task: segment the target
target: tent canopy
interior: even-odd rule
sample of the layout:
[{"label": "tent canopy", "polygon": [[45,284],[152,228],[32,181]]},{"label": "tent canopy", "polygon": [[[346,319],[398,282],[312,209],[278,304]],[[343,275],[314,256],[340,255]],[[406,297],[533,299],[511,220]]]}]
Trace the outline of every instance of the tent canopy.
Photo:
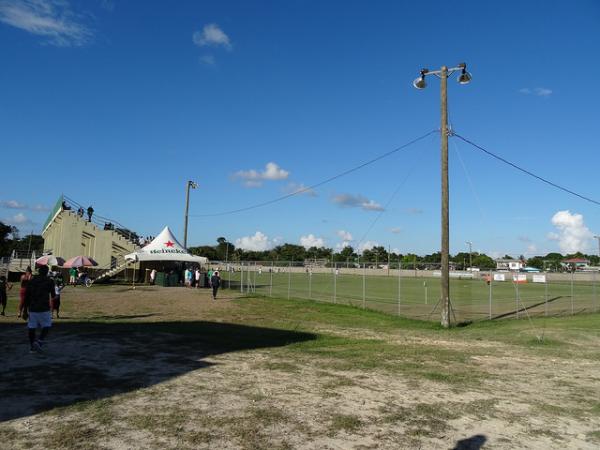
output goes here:
[{"label": "tent canopy", "polygon": [[125,258],[131,261],[172,261],[191,262],[199,264],[208,264],[208,258],[191,255],[176,239],[167,225],[157,237],[153,241],[136,252],[126,255]]}]

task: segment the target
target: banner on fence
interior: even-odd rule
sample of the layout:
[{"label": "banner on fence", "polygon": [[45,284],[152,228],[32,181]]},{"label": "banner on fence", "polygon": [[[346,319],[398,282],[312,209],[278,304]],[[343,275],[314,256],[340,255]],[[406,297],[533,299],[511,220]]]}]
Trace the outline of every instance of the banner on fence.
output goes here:
[{"label": "banner on fence", "polygon": [[493,276],[494,281],[505,281],[505,274],[497,273],[496,272]]},{"label": "banner on fence", "polygon": [[532,281],[535,283],[546,283],[546,275],[542,274],[534,274],[532,277]]},{"label": "banner on fence", "polygon": [[516,283],[522,284],[527,283],[527,278],[526,274],[514,274],[513,277],[513,282]]}]

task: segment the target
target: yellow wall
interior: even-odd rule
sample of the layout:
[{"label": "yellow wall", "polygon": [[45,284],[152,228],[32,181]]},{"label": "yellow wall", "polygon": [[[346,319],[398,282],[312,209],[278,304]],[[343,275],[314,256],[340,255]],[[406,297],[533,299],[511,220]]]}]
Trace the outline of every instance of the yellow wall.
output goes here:
[{"label": "yellow wall", "polygon": [[102,229],[80,217],[73,211],[66,211],[62,210],[54,217],[42,233],[44,240],[44,251],[51,251],[55,255],[68,259],[72,257],[82,255],[91,257],[98,262],[99,267],[110,266],[111,256],[118,258],[135,251],[136,247],[114,231]]}]

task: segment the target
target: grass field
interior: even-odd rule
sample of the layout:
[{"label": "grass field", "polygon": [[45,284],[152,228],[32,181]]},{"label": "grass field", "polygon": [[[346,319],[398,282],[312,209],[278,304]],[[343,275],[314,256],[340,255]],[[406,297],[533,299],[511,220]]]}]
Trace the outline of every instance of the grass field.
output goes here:
[{"label": "grass field", "polygon": [[195,448],[256,449],[479,448],[588,449],[600,447],[600,314],[583,314],[575,316],[480,322],[445,331],[432,322],[411,320],[353,307],[293,299],[245,297],[228,290],[214,303],[206,290],[142,287],[134,291],[125,286],[95,286],[89,289],[68,287],[63,293],[63,317],[55,322],[45,355],[29,354],[23,322],[15,319],[16,300],[12,292],[6,317],[0,317],[0,338],[3,345],[0,360],[0,448],[81,449]]},{"label": "grass field", "polygon": [[[440,313],[438,302],[440,295],[440,279],[390,276],[364,276],[356,275],[343,274],[336,277],[331,274],[316,273],[311,276],[305,273],[293,273],[245,272],[243,284],[255,286],[255,292],[263,295],[286,298],[293,298],[299,298],[358,306],[406,317],[424,320],[438,320]],[[481,280],[461,279],[450,279],[451,299],[457,322],[501,317],[525,317],[529,315],[564,315],[600,311],[600,287],[593,282],[564,282],[515,284],[511,282],[492,282],[490,286]],[[240,272],[222,274],[226,287],[230,282],[233,289],[240,290]]]}]

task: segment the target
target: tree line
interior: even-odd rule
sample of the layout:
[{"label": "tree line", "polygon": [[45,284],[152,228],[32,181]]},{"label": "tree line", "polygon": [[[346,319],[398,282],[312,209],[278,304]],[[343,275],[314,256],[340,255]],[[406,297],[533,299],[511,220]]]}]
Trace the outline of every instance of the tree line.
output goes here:
[{"label": "tree line", "polygon": [[43,251],[44,243],[43,237],[40,235],[29,234],[31,235],[21,236],[17,227],[5,224],[0,221],[0,256],[10,256],[15,249],[18,252],[34,251],[39,254]]},{"label": "tree line", "polygon": [[[401,254],[388,251],[384,246],[377,246],[363,252],[359,255],[353,247],[348,246],[337,252],[332,248],[320,247],[311,247],[307,249],[300,245],[285,243],[268,250],[260,251],[244,250],[236,246],[223,237],[218,237],[217,245],[211,246],[206,245],[188,248],[192,254],[203,256],[213,260],[237,262],[241,261],[286,262],[303,262],[307,260],[325,260],[329,262],[353,264],[358,262],[373,263],[377,265],[385,265],[389,262],[395,266],[400,262],[403,266],[408,267],[433,265],[441,263],[441,253],[437,252],[423,256],[411,253]],[[526,266],[544,269],[559,270],[564,259],[569,258],[584,258],[590,260],[590,264],[595,266],[600,265],[600,258],[596,255],[587,255],[579,252],[565,255],[553,252],[543,255],[526,258],[522,255],[517,259],[507,255],[500,259],[522,260]],[[496,269],[496,261],[491,257],[483,253],[473,252],[460,252],[451,256],[450,260],[456,269],[463,270],[470,266],[482,269]]]}]

